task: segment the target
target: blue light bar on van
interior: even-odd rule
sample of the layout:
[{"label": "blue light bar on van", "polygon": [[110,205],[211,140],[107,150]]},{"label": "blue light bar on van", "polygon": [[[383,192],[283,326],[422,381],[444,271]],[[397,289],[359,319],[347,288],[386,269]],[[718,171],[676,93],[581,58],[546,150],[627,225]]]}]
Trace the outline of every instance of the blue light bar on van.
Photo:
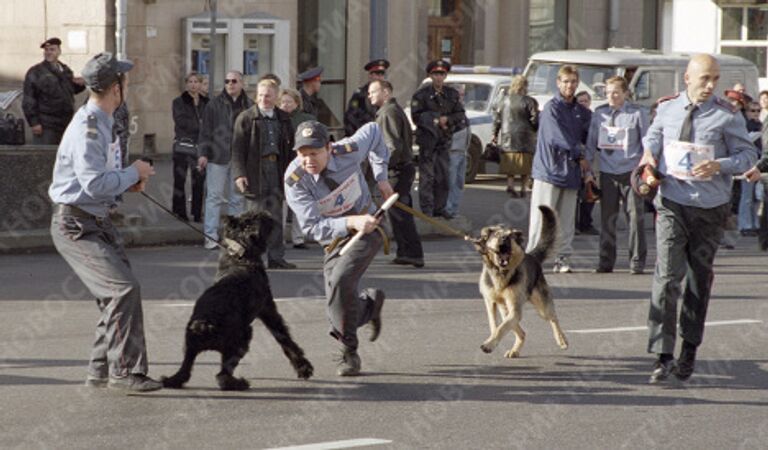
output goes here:
[{"label": "blue light bar on van", "polygon": [[451,73],[464,74],[484,74],[507,75],[515,75],[523,72],[523,68],[517,67],[503,67],[499,66],[477,65],[473,66],[467,65],[454,65],[451,69]]}]

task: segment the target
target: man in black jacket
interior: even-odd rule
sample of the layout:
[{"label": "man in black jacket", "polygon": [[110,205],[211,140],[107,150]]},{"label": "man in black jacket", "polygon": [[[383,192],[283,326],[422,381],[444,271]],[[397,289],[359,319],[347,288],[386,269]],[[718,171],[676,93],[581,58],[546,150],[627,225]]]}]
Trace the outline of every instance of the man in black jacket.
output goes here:
[{"label": "man in black jacket", "polygon": [[288,165],[295,156],[293,152],[293,129],[289,115],[276,107],[278,88],[273,80],[265,79],[260,81],[257,88],[256,105],[241,113],[235,120],[232,149],[233,153],[232,171],[238,191],[245,195],[248,209],[266,210],[271,214],[276,223],[268,242],[267,256],[269,269],[296,269],[295,265],[285,261],[282,214],[284,198],[283,187],[283,175]]},{"label": "man in black jacket", "polygon": [[411,103],[411,116],[416,128],[416,140],[419,147],[419,200],[420,208],[426,215],[450,217],[445,210],[449,189],[449,164],[450,160],[449,149],[453,133],[467,126],[465,112],[459,98],[459,93],[453,88],[443,83],[451,66],[447,61],[437,60],[427,64],[426,71],[432,80],[432,83],[419,89],[413,96]]},{"label": "man in black jacket", "polygon": [[[243,196],[236,190],[230,168],[232,138],[234,121],[241,112],[251,107],[253,103],[247,96],[243,88],[243,77],[239,71],[231,71],[226,74],[224,91],[209,102],[204,111],[200,132],[198,150],[199,154],[198,167],[206,170],[206,183],[207,191],[205,203],[204,232],[209,236],[218,240],[218,230],[222,205],[228,204],[228,215],[238,215],[243,212],[244,204]],[[206,242],[204,246],[208,249],[217,249],[215,242]]]},{"label": "man in black jacket", "polygon": [[[399,201],[408,206],[412,206],[411,190],[415,175],[415,168],[413,162],[411,126],[405,113],[393,96],[393,89],[392,84],[385,80],[374,80],[368,86],[368,96],[371,104],[378,109],[375,120],[383,132],[385,144],[389,151],[390,156],[388,166],[390,183],[399,195]],[[418,267],[424,267],[423,249],[413,216],[393,206],[388,212],[397,246],[397,253],[393,263]]]},{"label": "man in black jacket", "polygon": [[384,80],[386,75],[386,71],[391,64],[385,59],[377,59],[369,62],[364,66],[365,71],[369,73],[369,82],[357,89],[352,95],[348,103],[347,109],[344,115],[344,126],[346,136],[351,136],[364,124],[375,120],[376,116],[376,107],[372,104],[368,97],[370,83],[376,80]]},{"label": "man in black jacket", "polygon": [[81,92],[85,89],[84,80],[80,77],[75,78],[71,69],[59,61],[61,40],[55,37],[47,40],[40,46],[44,51],[44,61],[31,67],[26,74],[24,83],[22,108],[33,135],[33,144],[42,145],[59,145],[64,131],[74,115],[74,95]]}]

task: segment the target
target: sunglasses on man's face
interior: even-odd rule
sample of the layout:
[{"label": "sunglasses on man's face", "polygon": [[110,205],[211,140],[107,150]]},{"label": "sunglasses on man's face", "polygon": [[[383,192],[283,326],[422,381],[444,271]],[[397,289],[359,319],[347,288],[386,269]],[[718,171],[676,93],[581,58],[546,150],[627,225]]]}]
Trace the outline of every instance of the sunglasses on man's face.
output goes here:
[{"label": "sunglasses on man's face", "polygon": [[760,110],[761,109],[750,109],[749,112],[754,112],[752,113],[758,112],[759,114]]},{"label": "sunglasses on man's face", "polygon": [[225,84],[237,84],[238,82],[238,80],[236,79],[225,79]]}]

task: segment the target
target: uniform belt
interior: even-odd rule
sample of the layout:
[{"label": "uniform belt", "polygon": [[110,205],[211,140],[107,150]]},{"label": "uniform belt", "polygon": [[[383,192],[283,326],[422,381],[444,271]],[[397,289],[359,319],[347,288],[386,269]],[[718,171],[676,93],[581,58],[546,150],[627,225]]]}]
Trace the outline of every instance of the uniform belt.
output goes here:
[{"label": "uniform belt", "polygon": [[72,205],[62,204],[56,204],[53,209],[54,215],[66,215],[86,219],[91,219],[96,221],[100,223],[107,219],[107,217],[102,218],[89,213],[78,207]]},{"label": "uniform belt", "polygon": [[278,159],[276,154],[268,154],[268,155],[261,156],[263,160],[267,160],[272,162],[276,162],[277,160]]}]

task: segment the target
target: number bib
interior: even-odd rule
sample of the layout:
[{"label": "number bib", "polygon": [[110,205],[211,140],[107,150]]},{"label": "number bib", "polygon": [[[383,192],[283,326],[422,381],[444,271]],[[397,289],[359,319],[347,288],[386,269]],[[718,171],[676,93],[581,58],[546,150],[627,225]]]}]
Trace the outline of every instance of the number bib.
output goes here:
[{"label": "number bib", "polygon": [[362,194],[359,178],[356,173],[352,175],[327,196],[318,201],[319,209],[320,213],[326,217],[336,217],[342,215],[354,207],[355,204]]},{"label": "number bib", "polygon": [[114,142],[109,145],[107,156],[107,168],[111,170],[112,169],[118,170],[122,169],[122,150],[121,150],[119,138],[117,138]]},{"label": "number bib", "polygon": [[701,162],[714,159],[714,146],[677,141],[672,141],[664,145],[664,157],[668,174],[680,180],[705,181],[711,180],[711,177],[697,177],[693,176],[692,171],[693,167]]},{"label": "number bib", "polygon": [[629,129],[620,127],[613,127],[601,125],[599,132],[598,143],[598,148],[609,150],[621,150],[626,152],[628,148]]}]

